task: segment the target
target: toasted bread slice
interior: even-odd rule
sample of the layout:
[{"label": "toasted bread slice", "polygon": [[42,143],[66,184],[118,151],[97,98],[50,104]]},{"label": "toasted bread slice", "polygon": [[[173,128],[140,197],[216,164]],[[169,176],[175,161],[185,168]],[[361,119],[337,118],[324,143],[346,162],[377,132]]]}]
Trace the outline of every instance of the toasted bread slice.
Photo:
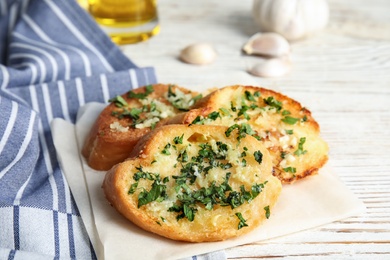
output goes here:
[{"label": "toasted bread slice", "polygon": [[122,95],[111,99],[111,103],[100,114],[86,139],[82,149],[82,153],[91,168],[98,170],[107,170],[117,163],[121,162],[127,158],[137,141],[154,128],[163,125],[168,118],[173,116],[182,111],[188,110],[189,105],[193,104],[199,96],[197,92],[192,92],[184,88],[170,85],[157,84],[142,87],[128,92]]},{"label": "toasted bread slice", "polygon": [[290,183],[316,173],[328,160],[328,145],[320,136],[320,129],[318,124],[312,116],[310,111],[305,108],[298,102],[282,94],[263,88],[251,86],[243,86],[235,85],[216,90],[198,101],[189,112],[181,114],[170,120],[170,123],[222,125],[241,129],[242,133],[256,136],[268,149],[272,157],[274,174],[284,183]]},{"label": "toasted bread slice", "polygon": [[272,175],[272,163],[267,149],[257,140],[251,136],[239,137],[237,129],[226,134],[227,127],[220,126],[182,125],[167,125],[156,129],[143,137],[132,152],[131,157],[125,161],[116,165],[107,172],[103,184],[103,188],[107,199],[121,214],[138,226],[146,230],[171,239],[192,242],[217,241],[241,235],[252,230],[267,219],[281,191],[281,181]]}]

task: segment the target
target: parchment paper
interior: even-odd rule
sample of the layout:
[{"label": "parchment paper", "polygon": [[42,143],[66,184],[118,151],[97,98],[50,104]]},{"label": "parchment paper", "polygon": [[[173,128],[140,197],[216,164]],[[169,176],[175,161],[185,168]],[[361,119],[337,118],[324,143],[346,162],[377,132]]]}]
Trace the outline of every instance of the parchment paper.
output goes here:
[{"label": "parchment paper", "polygon": [[97,103],[90,103],[80,109],[77,122],[75,126],[61,119],[55,119],[52,123],[53,138],[61,165],[73,194],[90,237],[100,259],[177,259],[205,253],[244,244],[282,236],[312,228],[362,213],[365,209],[364,204],[354,196],[339,179],[333,171],[330,166],[325,166],[318,175],[307,178],[292,185],[284,185],[281,195],[268,220],[261,226],[247,235],[221,242],[199,243],[189,243],[173,241],[147,232],[134,225],[119,214],[109,205],[104,196],[101,186],[105,173],[91,169],[80,154],[82,144],[96,118],[105,105]]}]

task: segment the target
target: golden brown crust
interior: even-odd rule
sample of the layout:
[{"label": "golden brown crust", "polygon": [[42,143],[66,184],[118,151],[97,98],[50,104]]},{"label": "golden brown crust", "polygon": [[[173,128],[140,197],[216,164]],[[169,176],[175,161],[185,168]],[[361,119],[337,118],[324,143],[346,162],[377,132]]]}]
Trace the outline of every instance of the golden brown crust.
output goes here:
[{"label": "golden brown crust", "polygon": [[[218,241],[245,234],[261,224],[266,218],[267,208],[271,211],[281,191],[281,182],[271,174],[272,164],[268,151],[255,139],[248,135],[238,140],[238,131],[233,131],[228,138],[225,133],[228,128],[221,126],[203,126],[167,125],[154,130],[141,139],[132,153],[133,157],[113,167],[106,175],[103,185],[104,192],[109,202],[124,216],[143,229],[171,239],[192,242]],[[186,194],[191,198],[196,198],[192,194],[204,188],[226,187],[226,182],[236,192],[243,194],[241,186],[248,192],[258,184],[263,187],[258,195],[234,208],[229,205],[223,206],[217,203],[209,209],[205,209],[205,204],[199,201],[186,206],[195,210],[194,219],[190,221],[191,213],[178,220],[178,216],[184,214],[184,202],[180,199],[180,195]],[[166,194],[152,201],[138,207],[142,191],[151,191],[154,181],[156,185],[166,186]],[[236,213],[240,213],[248,225],[238,229],[240,221]],[[134,177],[142,173],[149,173],[153,180]],[[184,160],[184,150],[190,158],[195,158],[196,164],[192,165],[190,160]],[[216,157],[214,166],[203,171],[199,170],[211,165],[210,160]],[[177,212],[168,209],[174,205],[183,207]],[[223,195],[234,197],[232,191],[225,189]],[[262,161],[255,157],[255,152],[262,152]],[[201,152],[203,144],[206,148],[207,152]],[[184,177],[185,185],[180,184]],[[182,142],[176,142],[181,137]],[[133,188],[137,181],[137,188]]]},{"label": "golden brown crust", "polygon": [[[320,128],[308,109],[302,107],[300,103],[280,93],[260,87],[235,85],[216,90],[203,98],[197,102],[191,111],[180,115],[170,120],[170,122],[175,123],[191,124],[201,119],[200,124],[209,124],[231,126],[234,124],[246,123],[250,125],[268,149],[271,155],[274,165],[274,175],[278,177],[283,183],[290,183],[316,173],[328,161],[328,146],[320,136]],[[219,112],[220,117],[215,120],[207,119],[207,116],[213,112]],[[251,94],[247,97],[246,92]],[[259,93],[256,97],[255,93]]]},{"label": "golden brown crust", "polygon": [[[87,160],[89,166],[96,170],[107,170],[117,163],[121,162],[128,157],[137,141],[151,130],[150,126],[142,128],[134,128],[135,120],[129,116],[122,116],[125,107],[129,110],[132,108],[141,109],[146,101],[134,97],[130,98],[127,92],[120,96],[125,100],[127,105],[123,107],[118,107],[114,101],[106,107],[101,113],[94,124],[89,134],[86,139],[82,149],[82,154]],[[175,107],[168,101],[166,97],[170,85],[156,84],[152,86],[154,90],[146,96],[155,102],[161,102],[162,106],[166,105],[165,110],[169,110],[170,114],[163,116],[167,118],[157,117],[159,121],[154,123],[156,128],[163,125],[168,118],[177,114],[181,111]],[[184,88],[176,86],[171,86],[173,92],[179,90],[186,94],[190,93],[192,96],[196,96],[197,92],[192,92]],[[131,91],[138,94],[147,92],[147,87],[145,86]],[[146,117],[148,112],[143,112],[139,114],[140,118]],[[118,113],[114,117],[113,113]]]}]

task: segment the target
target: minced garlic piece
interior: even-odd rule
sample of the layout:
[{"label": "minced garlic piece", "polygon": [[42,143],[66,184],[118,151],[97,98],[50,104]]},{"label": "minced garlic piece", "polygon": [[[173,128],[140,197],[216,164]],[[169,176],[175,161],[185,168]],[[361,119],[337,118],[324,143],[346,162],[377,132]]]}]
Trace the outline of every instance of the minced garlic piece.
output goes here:
[{"label": "minced garlic piece", "polygon": [[110,124],[110,129],[115,132],[125,132],[129,131],[129,127],[125,127],[120,124],[120,123],[116,121]]}]

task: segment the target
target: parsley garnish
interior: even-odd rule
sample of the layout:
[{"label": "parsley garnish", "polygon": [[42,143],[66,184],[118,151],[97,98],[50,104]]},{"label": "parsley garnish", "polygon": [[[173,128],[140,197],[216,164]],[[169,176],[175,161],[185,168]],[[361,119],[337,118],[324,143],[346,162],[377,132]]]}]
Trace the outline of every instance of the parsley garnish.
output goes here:
[{"label": "parsley garnish", "polygon": [[215,121],[217,118],[221,118],[220,114],[218,113],[220,112],[215,111],[211,113],[206,117],[208,118]]},{"label": "parsley garnish", "polygon": [[230,113],[228,109],[224,108],[220,108],[218,109],[222,112],[223,116],[230,116]]},{"label": "parsley garnish", "polygon": [[298,145],[298,149],[293,153],[298,156],[303,155],[307,153],[307,150],[303,150],[303,144],[305,143],[306,139],[306,137],[302,137],[302,139],[301,137]]},{"label": "parsley garnish", "polygon": [[292,167],[287,167],[282,169],[286,172],[287,172],[294,173],[292,174],[296,173],[296,168]]},{"label": "parsley garnish", "polygon": [[130,190],[129,188],[128,194],[133,194],[135,191],[138,185],[138,182],[133,183],[130,187]]},{"label": "parsley garnish", "polygon": [[297,118],[292,117],[288,116],[285,116],[281,121],[287,124],[293,125],[299,121],[299,119]]},{"label": "parsley garnish", "polygon": [[197,124],[203,124],[204,120],[205,119],[201,116],[197,116],[190,124],[190,125]]},{"label": "parsley garnish", "polygon": [[138,208],[151,202],[156,201],[160,202],[164,200],[167,196],[166,191],[167,186],[163,184],[166,183],[170,180],[166,176],[162,181],[159,174],[147,172],[143,171],[142,165],[141,167],[136,167],[137,171],[133,176],[133,179],[136,181],[130,187],[128,194],[133,194],[137,188],[139,180],[142,179],[153,181],[152,188],[148,191],[144,189],[139,193],[138,198]]},{"label": "parsley garnish", "polygon": [[240,229],[246,226],[248,226],[245,219],[243,217],[241,213],[239,212],[238,211],[235,215],[237,216],[239,220],[240,220],[238,225],[238,229]]},{"label": "parsley garnish", "polygon": [[108,102],[113,103],[118,107],[120,108],[128,106],[128,104],[124,98],[121,96],[119,95],[115,97],[108,100]]},{"label": "parsley garnish", "polygon": [[274,108],[278,111],[280,111],[282,108],[282,102],[281,102],[277,100],[272,96],[267,97],[269,98],[263,99],[266,104]]},{"label": "parsley garnish", "polygon": [[269,219],[270,215],[270,210],[269,205],[265,207],[264,206],[265,214],[266,218]]},{"label": "parsley garnish", "polygon": [[184,135],[183,133],[180,137],[178,136],[174,137],[173,142],[176,144],[183,144],[183,139]]},{"label": "parsley garnish", "polygon": [[162,154],[167,155],[171,155],[170,151],[169,150],[170,146],[171,148],[171,144],[169,143],[167,143],[164,148],[161,152]]},{"label": "parsley garnish", "polygon": [[260,164],[262,163],[262,159],[263,155],[260,151],[255,151],[254,154],[255,160]]},{"label": "parsley garnish", "polygon": [[147,85],[145,88],[145,92],[143,93],[136,93],[132,91],[130,91],[128,92],[128,96],[129,98],[144,99],[150,94],[154,91],[153,86],[151,85]]},{"label": "parsley garnish", "polygon": [[284,116],[292,114],[291,113],[291,112],[287,110],[283,110],[281,114]]},{"label": "parsley garnish", "polygon": [[143,190],[138,196],[138,208],[149,203],[153,201],[157,201],[159,202],[163,201],[166,197],[166,189],[167,189],[166,185],[160,184],[160,183],[159,179],[156,179],[153,183],[150,191]]},{"label": "parsley garnish", "polygon": [[209,114],[208,114],[206,118],[202,117],[204,116],[200,116],[198,115],[190,124],[190,125],[197,124],[203,125],[204,124],[206,119],[209,119],[214,121],[218,118],[221,118],[221,116],[219,112],[215,111],[214,111]]},{"label": "parsley garnish", "polygon": [[229,137],[231,134],[233,130],[237,129],[238,131],[238,135],[237,140],[240,141],[241,139],[246,137],[246,135],[251,135],[257,139],[259,140],[260,138],[256,133],[251,127],[249,124],[243,123],[241,124],[235,124],[229,127],[225,132],[226,137]]},{"label": "parsley garnish", "polygon": [[248,101],[252,101],[255,102],[256,100],[252,94],[251,92],[247,91],[245,91],[245,96]]}]

